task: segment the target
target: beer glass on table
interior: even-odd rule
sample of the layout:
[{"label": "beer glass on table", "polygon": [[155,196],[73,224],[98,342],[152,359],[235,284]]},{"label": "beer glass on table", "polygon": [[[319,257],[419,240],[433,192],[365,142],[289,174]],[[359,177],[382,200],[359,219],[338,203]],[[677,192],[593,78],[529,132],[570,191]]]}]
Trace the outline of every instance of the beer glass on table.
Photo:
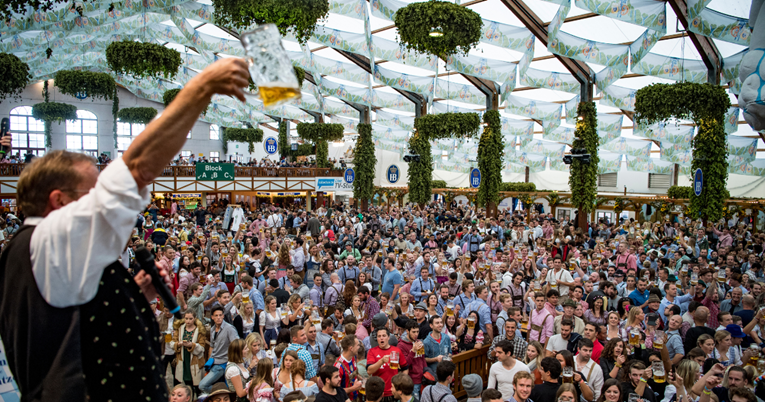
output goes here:
[{"label": "beer glass on table", "polygon": [[394,370],[398,370],[399,368],[400,357],[398,352],[394,351],[392,351],[389,356],[389,364],[390,368]]},{"label": "beer glass on table", "polygon": [[572,367],[566,366],[568,367],[563,367],[562,370],[563,383],[569,383],[573,384],[573,367]]},{"label": "beer glass on table", "polygon": [[446,303],[446,315],[450,317],[453,316],[454,316],[454,302],[452,301],[450,301]]},{"label": "beer glass on table", "polygon": [[653,372],[653,378],[656,383],[665,383],[666,381],[666,375],[664,366],[663,362],[654,362],[651,367]]},{"label": "beer glass on table", "polygon": [[263,24],[251,31],[243,33],[240,38],[246,54],[245,59],[249,65],[249,69],[252,80],[257,87],[265,109],[272,109],[290,100],[300,98],[301,94],[298,81],[290,59],[282,45],[281,37],[275,24]]},{"label": "beer glass on table", "polygon": [[656,349],[660,350],[664,348],[664,332],[660,330],[656,330],[654,334],[653,347]]},{"label": "beer glass on table", "polygon": [[629,344],[633,346],[638,346],[640,343],[640,331],[638,328],[634,327],[630,329],[629,334]]}]

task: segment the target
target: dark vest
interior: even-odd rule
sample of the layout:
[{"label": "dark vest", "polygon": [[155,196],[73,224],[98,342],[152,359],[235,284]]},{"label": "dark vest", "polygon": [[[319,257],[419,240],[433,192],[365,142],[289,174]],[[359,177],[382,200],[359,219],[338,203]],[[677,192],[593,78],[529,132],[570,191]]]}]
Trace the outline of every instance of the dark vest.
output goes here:
[{"label": "dark vest", "polygon": [[0,255],[0,336],[5,346],[8,361],[24,401],[83,401],[88,398],[92,401],[166,401],[168,397],[165,380],[161,371],[159,330],[148,302],[138,286],[119,261],[105,267],[96,296],[86,304],[64,308],[56,308],[46,303],[39,290],[32,271],[30,243],[35,226],[23,226]]}]

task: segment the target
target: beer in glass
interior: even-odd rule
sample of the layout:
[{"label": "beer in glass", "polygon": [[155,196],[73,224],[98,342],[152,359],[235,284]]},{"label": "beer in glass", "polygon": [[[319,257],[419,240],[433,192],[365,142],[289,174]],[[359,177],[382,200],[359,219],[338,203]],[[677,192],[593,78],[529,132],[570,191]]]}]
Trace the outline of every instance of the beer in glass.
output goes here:
[{"label": "beer in glass", "polygon": [[753,367],[757,367],[758,360],[759,356],[759,347],[754,343],[753,342],[750,346],[750,350],[753,352],[747,364],[753,366]]},{"label": "beer in glass", "polygon": [[450,301],[446,303],[446,315],[450,317],[454,315],[454,302]]},{"label": "beer in glass", "polygon": [[694,286],[698,284],[698,273],[694,272],[691,272],[690,277],[690,284]]},{"label": "beer in glass", "polygon": [[666,375],[664,366],[662,362],[654,362],[651,367],[653,372],[653,378],[656,383],[665,383],[666,381]]},{"label": "beer in glass", "polygon": [[389,361],[390,368],[394,370],[398,370],[399,368],[399,364],[400,358],[398,352],[394,351],[392,351],[389,356],[390,360]]},{"label": "beer in glass", "polygon": [[558,288],[557,280],[554,278],[552,278],[549,283],[551,289],[557,290]]},{"label": "beer in glass", "polygon": [[570,367],[566,366],[568,367],[563,367],[562,370],[563,383],[569,383],[573,384],[573,367]]},{"label": "beer in glass", "polygon": [[165,332],[165,343],[170,343],[172,340],[172,333],[170,332]]},{"label": "beer in glass", "polygon": [[718,282],[721,283],[725,283],[726,281],[726,275],[725,270],[721,269],[720,269],[717,276],[718,278]]},{"label": "beer in glass", "polygon": [[251,31],[241,34],[240,39],[245,50],[245,59],[248,64],[251,77],[257,87],[265,108],[271,109],[291,100],[300,98],[301,94],[298,81],[290,59],[282,45],[281,37],[275,24],[263,24]]},{"label": "beer in glass", "polygon": [[473,329],[475,328],[476,320],[474,316],[469,316],[467,319],[467,324],[469,329]]},{"label": "beer in glass", "polygon": [[638,328],[634,327],[629,331],[629,344],[633,346],[638,346],[640,343],[640,331]]},{"label": "beer in glass", "polygon": [[249,303],[250,301],[249,293],[243,293],[242,296],[242,302],[245,303]]},{"label": "beer in glass", "polygon": [[416,350],[415,357],[419,357],[424,356],[424,345],[421,346]]},{"label": "beer in glass", "polygon": [[664,348],[664,335],[663,331],[659,330],[656,330],[654,336],[653,347],[656,349],[660,350]]}]

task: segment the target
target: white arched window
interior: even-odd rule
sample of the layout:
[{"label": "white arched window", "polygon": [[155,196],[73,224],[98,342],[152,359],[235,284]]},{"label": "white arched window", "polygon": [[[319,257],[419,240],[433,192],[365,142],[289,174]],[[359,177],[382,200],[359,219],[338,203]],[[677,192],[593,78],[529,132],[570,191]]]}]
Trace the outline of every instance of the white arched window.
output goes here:
[{"label": "white arched window", "polygon": [[117,133],[118,155],[122,155],[128,148],[132,142],[134,138],[140,134],[145,128],[145,124],[127,123],[123,123],[118,120],[117,127]]},{"label": "white arched window", "polygon": [[219,126],[215,125],[216,124],[211,124],[210,127],[210,134],[209,139],[212,140],[220,140],[220,131]]},{"label": "white arched window", "polygon": [[89,154],[93,156],[98,156],[98,123],[96,115],[88,111],[82,110],[77,110],[77,120],[66,122],[67,138],[66,136],[67,150],[75,152],[79,152]]},{"label": "white arched window", "polygon": [[24,155],[30,152],[37,156],[44,156],[45,150],[44,121],[36,120],[32,115],[32,107],[28,106],[20,106],[11,110],[10,115],[10,129],[12,133],[12,153],[21,155],[21,160],[24,160]]}]

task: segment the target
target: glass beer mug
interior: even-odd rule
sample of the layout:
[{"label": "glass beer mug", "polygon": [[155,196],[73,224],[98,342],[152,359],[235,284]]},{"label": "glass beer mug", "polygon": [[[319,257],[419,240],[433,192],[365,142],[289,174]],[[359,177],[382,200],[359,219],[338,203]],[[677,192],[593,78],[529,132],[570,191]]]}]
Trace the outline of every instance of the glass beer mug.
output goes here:
[{"label": "glass beer mug", "polygon": [[698,273],[694,272],[691,272],[690,279],[690,283],[695,286],[696,285],[698,284]]},{"label": "glass beer mug", "polygon": [[249,303],[250,301],[249,293],[242,293],[242,302],[245,303]]},{"label": "glass beer mug", "polygon": [[248,64],[251,77],[258,88],[260,96],[266,109],[272,109],[290,100],[300,98],[301,94],[298,81],[293,69],[291,61],[282,44],[280,35],[277,28],[274,24],[263,24],[251,31],[243,33],[240,38],[246,54],[245,59]]},{"label": "glass beer mug", "polygon": [[722,269],[721,268],[718,272],[717,279],[719,283],[723,283],[726,282],[726,271]]},{"label": "glass beer mug", "polygon": [[552,278],[549,283],[551,289],[556,289],[556,291],[558,287],[557,280],[554,278]]},{"label": "glass beer mug", "polygon": [[633,346],[638,346],[640,343],[640,331],[638,328],[634,327],[630,329],[629,336],[629,344]]},{"label": "glass beer mug", "polygon": [[165,332],[164,337],[165,335],[165,343],[170,343],[172,340],[172,333],[170,332]]},{"label": "glass beer mug", "polygon": [[467,324],[469,329],[473,329],[475,328],[476,320],[474,316],[469,316],[467,319]]},{"label": "glass beer mug", "polygon": [[653,346],[654,348],[659,350],[663,349],[664,345],[664,332],[660,330],[656,330],[654,336]]},{"label": "glass beer mug", "polygon": [[393,350],[390,354],[389,364],[390,368],[394,370],[398,370],[399,368],[400,357],[398,352],[394,351]]},{"label": "glass beer mug", "polygon": [[573,367],[570,367],[566,366],[568,367],[563,367],[562,370],[563,383],[573,383]]},{"label": "glass beer mug", "polygon": [[450,317],[454,315],[454,302],[450,301],[446,303],[446,312],[447,316],[451,316]]},{"label": "glass beer mug", "polygon": [[662,362],[654,362],[651,367],[653,372],[653,378],[656,383],[665,383],[666,381],[666,375],[664,365]]}]

